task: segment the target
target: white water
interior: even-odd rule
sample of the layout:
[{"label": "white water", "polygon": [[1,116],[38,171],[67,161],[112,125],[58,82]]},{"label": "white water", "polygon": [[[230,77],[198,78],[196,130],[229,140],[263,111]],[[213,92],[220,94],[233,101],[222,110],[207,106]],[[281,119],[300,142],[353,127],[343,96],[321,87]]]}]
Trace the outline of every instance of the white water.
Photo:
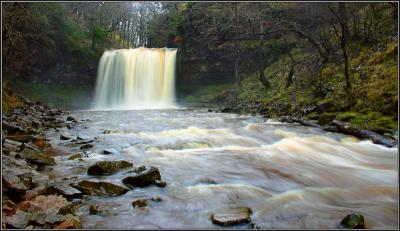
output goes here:
[{"label": "white water", "polygon": [[105,51],[99,63],[94,102],[94,109],[100,110],[109,109],[157,109],[176,108],[175,103],[175,71],[176,49],[160,48],[142,48]]}]

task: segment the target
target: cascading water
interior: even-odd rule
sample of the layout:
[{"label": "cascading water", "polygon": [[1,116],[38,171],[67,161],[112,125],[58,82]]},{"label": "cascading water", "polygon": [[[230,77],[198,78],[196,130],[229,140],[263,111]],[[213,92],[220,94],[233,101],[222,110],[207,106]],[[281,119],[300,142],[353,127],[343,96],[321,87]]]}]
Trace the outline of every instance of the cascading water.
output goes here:
[{"label": "cascading water", "polygon": [[175,63],[177,50],[166,48],[142,48],[105,51],[99,63],[95,93],[94,109],[152,109],[175,108]]}]

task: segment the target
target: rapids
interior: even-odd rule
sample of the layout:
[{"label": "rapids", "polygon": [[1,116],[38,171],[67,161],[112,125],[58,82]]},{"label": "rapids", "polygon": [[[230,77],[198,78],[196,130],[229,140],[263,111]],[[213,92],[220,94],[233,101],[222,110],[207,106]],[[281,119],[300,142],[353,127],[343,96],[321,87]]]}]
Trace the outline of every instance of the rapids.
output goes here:
[{"label": "rapids", "polygon": [[[172,110],[79,111],[74,111],[70,114],[80,121],[76,126],[49,132],[47,136],[60,151],[79,152],[79,146],[70,145],[69,141],[59,141],[60,132],[96,139],[83,161],[68,160],[68,155],[56,155],[57,166],[52,173],[53,179],[70,178],[74,180],[97,178],[121,184],[121,180],[127,175],[124,171],[108,176],[87,176],[86,171],[88,166],[100,160],[128,160],[137,165],[143,164],[158,167],[163,180],[167,182],[167,188],[154,187],[136,188],[121,196],[95,196],[83,198],[84,205],[77,211],[84,228],[99,228],[122,229],[147,228],[222,228],[211,223],[210,214],[219,208],[235,205],[250,207],[253,212],[252,221],[262,229],[275,228],[336,228],[342,218],[352,212],[359,212],[364,215],[366,228],[393,228],[397,226],[398,180],[397,161],[398,155],[397,148],[389,148],[349,136],[294,124],[288,124],[256,116],[249,116],[221,113],[213,113],[198,109],[178,109]],[[150,202],[148,210],[133,209],[131,203],[135,198],[161,196],[162,202]],[[89,215],[90,204],[99,205],[102,212],[97,215]],[[101,153],[105,149],[112,149],[115,153],[107,156]],[[244,225],[233,228],[248,228]]]}]

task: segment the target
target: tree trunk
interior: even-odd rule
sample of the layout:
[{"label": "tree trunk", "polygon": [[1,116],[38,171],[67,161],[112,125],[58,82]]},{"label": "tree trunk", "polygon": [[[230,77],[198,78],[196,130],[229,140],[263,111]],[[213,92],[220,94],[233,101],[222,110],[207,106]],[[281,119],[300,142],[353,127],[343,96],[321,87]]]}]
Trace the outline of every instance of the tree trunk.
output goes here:
[{"label": "tree trunk", "polygon": [[293,80],[295,63],[293,57],[290,52],[290,48],[288,51],[288,55],[289,55],[291,61],[290,68],[287,79],[286,85],[285,87],[287,88],[292,84]]},{"label": "tree trunk", "polygon": [[267,89],[270,88],[270,84],[268,80],[265,76],[264,72],[265,68],[265,63],[262,51],[262,46],[264,39],[264,33],[263,24],[264,23],[260,22],[260,30],[261,34],[259,43],[257,47],[258,57],[259,76],[259,79],[261,82]]},{"label": "tree trunk", "polygon": [[345,3],[343,2],[339,2],[339,14],[341,21],[340,23],[341,27],[341,47],[343,55],[344,61],[344,72],[346,84],[346,89],[348,94],[349,93],[351,86],[349,74],[348,61],[348,56],[346,46],[349,33],[349,30],[347,24],[347,17],[345,9]]}]

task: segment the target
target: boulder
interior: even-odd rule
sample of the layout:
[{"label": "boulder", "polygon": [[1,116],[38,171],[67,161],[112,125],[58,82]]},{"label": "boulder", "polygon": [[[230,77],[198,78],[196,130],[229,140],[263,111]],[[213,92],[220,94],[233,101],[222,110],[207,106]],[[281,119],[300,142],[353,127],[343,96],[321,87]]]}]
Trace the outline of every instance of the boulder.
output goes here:
[{"label": "boulder", "polygon": [[31,200],[25,201],[18,203],[18,209],[19,209],[26,212],[34,213],[43,212],[49,214],[57,214],[61,208],[62,208],[70,204],[63,196],[55,195],[39,195]]},{"label": "boulder", "polygon": [[7,190],[5,191],[10,191],[10,193],[23,194],[29,189],[29,184],[28,184],[20,179],[16,174],[15,172],[9,169],[5,169],[2,173],[2,179],[3,187]]},{"label": "boulder", "polygon": [[8,135],[23,134],[28,134],[28,132],[16,124],[18,123],[12,122],[8,122],[4,120],[2,122],[2,130],[6,130]]},{"label": "boulder", "polygon": [[121,160],[117,161],[101,161],[97,162],[93,165],[89,167],[87,172],[89,176],[90,175],[108,175],[118,171],[125,168],[131,167],[134,165],[133,164],[127,161]]},{"label": "boulder", "polygon": [[91,144],[85,144],[81,146],[80,149],[82,150],[86,149],[93,148],[93,145]]},{"label": "boulder", "polygon": [[341,220],[340,224],[343,228],[350,229],[365,229],[364,217],[361,214],[357,213],[351,213]]},{"label": "boulder", "polygon": [[71,186],[67,185],[63,185],[59,184],[61,185],[54,185],[49,187],[48,190],[52,192],[63,196],[68,200],[76,199],[78,198],[82,198],[82,192]]},{"label": "boulder", "polygon": [[47,187],[45,186],[40,186],[33,189],[26,191],[25,196],[24,194],[23,199],[28,200],[30,200],[40,195],[44,195],[49,194],[49,191]]},{"label": "boulder", "polygon": [[80,158],[82,158],[82,154],[81,153],[77,153],[72,155],[67,159],[70,160],[74,160]]},{"label": "boulder", "polygon": [[42,212],[38,212],[40,213],[35,213],[30,219],[30,220],[33,224],[38,225],[44,226],[47,224],[50,226],[52,226],[56,224],[60,224],[61,222],[65,221],[65,217],[63,215],[55,214],[50,214]]},{"label": "boulder", "polygon": [[251,216],[252,212],[250,208],[244,207],[237,207],[235,208],[225,208],[218,211],[217,211],[211,215],[211,219],[213,223],[218,225],[225,226],[235,225],[240,224],[249,223],[251,220]]},{"label": "boulder", "polygon": [[74,216],[70,214],[69,213],[66,217],[65,221],[60,224],[59,225],[54,228],[56,229],[82,229],[82,226],[80,220]]},{"label": "boulder", "polygon": [[162,200],[162,198],[158,196],[154,197],[152,197],[151,200],[157,202],[161,202]]},{"label": "boulder", "polygon": [[17,210],[15,214],[11,216],[5,216],[5,219],[2,221],[6,224],[6,228],[21,229],[23,229],[28,226],[30,218],[32,217],[32,214],[19,210]]},{"label": "boulder", "polygon": [[60,139],[63,140],[70,140],[74,138],[69,134],[67,133],[62,133],[61,135],[60,133]]},{"label": "boulder", "polygon": [[71,186],[81,191],[83,194],[95,196],[108,195],[120,195],[124,194],[130,190],[127,188],[107,182],[100,182],[84,180],[85,181],[82,181],[77,184],[72,184]]},{"label": "boulder", "polygon": [[10,153],[8,152],[16,152],[20,150],[21,148],[22,143],[12,140],[8,139],[4,139],[3,146],[3,151]]},{"label": "boulder", "polygon": [[148,199],[144,198],[140,198],[138,199],[137,199],[132,202],[132,206],[135,208],[142,207],[146,207],[147,205],[147,203]]},{"label": "boulder", "polygon": [[98,205],[90,205],[89,210],[90,214],[93,215],[98,214],[100,212],[99,207]]},{"label": "boulder", "polygon": [[25,148],[22,151],[17,154],[17,156],[23,159],[27,160],[27,162],[31,164],[35,164],[39,166],[48,165],[55,165],[56,163],[54,159],[54,158],[51,157],[42,153],[31,149]]},{"label": "boulder", "polygon": [[166,187],[167,183],[164,181],[159,180],[155,180],[154,184],[159,187],[163,187],[162,188]]},{"label": "boulder", "polygon": [[74,118],[75,117],[70,116],[69,115],[66,119],[67,121],[76,122],[78,121]]},{"label": "boulder", "polygon": [[161,180],[161,176],[159,171],[158,169],[154,167],[151,167],[133,176],[129,176],[123,179],[123,183],[130,186],[143,187],[147,186],[151,184],[154,184],[157,180]]}]

